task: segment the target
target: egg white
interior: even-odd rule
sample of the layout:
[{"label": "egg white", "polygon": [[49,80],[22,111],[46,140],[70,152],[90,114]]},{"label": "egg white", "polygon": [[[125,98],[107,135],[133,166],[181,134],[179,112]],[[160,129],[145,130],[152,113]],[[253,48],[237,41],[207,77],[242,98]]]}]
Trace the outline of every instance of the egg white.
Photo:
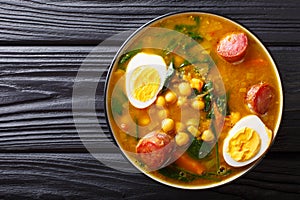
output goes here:
[{"label": "egg white", "polygon": [[[164,84],[165,78],[166,78],[167,66],[163,58],[160,56],[152,54],[142,53],[137,53],[129,62],[126,71],[126,90],[127,96],[131,104],[135,107],[140,109],[145,108],[149,106],[156,100],[157,96],[157,95],[162,88]],[[133,83],[131,78],[133,74],[133,73],[137,68],[141,68],[141,70],[148,68],[152,68],[156,70],[158,73],[160,77],[160,83],[159,87],[154,96],[150,99],[144,102],[136,99],[133,95],[134,89],[134,83]]]},{"label": "egg white", "polygon": [[[269,143],[270,140],[266,130],[265,124],[262,122],[260,118],[255,115],[249,115],[239,120],[235,125],[229,132],[227,136],[224,141],[223,148],[223,153],[224,159],[228,165],[235,167],[241,167],[249,164],[253,162],[262,156],[264,152],[268,149],[270,142]],[[261,140],[261,145],[260,149],[256,155],[252,158],[246,161],[242,162],[235,161],[230,155],[227,151],[229,143],[229,142],[234,135],[240,130],[245,127],[247,127],[252,129],[256,131],[258,134]]]}]

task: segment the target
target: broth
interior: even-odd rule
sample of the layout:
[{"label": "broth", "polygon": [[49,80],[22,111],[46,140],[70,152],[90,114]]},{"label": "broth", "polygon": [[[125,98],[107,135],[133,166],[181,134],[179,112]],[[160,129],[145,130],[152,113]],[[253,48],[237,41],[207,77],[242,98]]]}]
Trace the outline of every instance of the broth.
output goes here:
[{"label": "broth", "polygon": [[[255,113],[272,132],[276,134],[281,116],[282,97],[280,81],[274,64],[269,55],[254,36],[243,28],[228,20],[214,15],[199,13],[188,13],[186,14],[178,14],[165,17],[151,23],[148,27],[159,27],[178,31],[192,38],[199,43],[205,51],[200,53],[197,48],[176,42],[170,42],[171,39],[164,35],[149,35],[145,32],[132,38],[125,46],[116,60],[111,71],[107,86],[107,113],[111,129],[118,144],[132,163],[150,176],[167,184],[183,188],[207,186],[220,183],[230,179],[252,167],[257,162],[241,167],[233,167],[224,162],[222,145],[229,131],[238,120],[253,113],[244,101],[250,87],[261,82],[266,83],[273,88],[274,96],[267,112],[263,114]],[[135,154],[140,140],[153,130],[164,130],[162,123],[165,118],[171,119],[174,123],[172,131],[165,131],[174,141],[179,132],[183,132],[188,136],[191,146],[195,146],[197,142],[211,146],[205,157],[201,158],[196,158],[192,156],[190,147],[183,148],[188,158],[186,162],[191,160],[204,168],[200,175],[196,173],[175,161],[160,169],[154,170],[149,170],[144,162],[137,156],[132,156],[130,152]],[[175,75],[171,77],[169,86],[164,93],[160,92],[155,102],[146,108],[138,109],[129,102],[126,92],[126,83],[125,76],[128,63],[137,53],[144,53],[162,56],[168,67],[172,64],[175,70]],[[248,40],[247,52],[239,62],[229,62],[220,56],[216,50],[217,46],[225,35],[239,32],[246,33]],[[224,91],[218,91],[217,85],[213,85],[213,89],[206,89],[214,82],[211,76],[213,70],[217,70],[221,77],[224,85]],[[217,133],[209,136],[215,138],[210,141],[202,135],[214,125]],[[176,53],[182,51],[198,59],[194,64]],[[168,102],[166,97],[168,92],[175,93],[177,100]],[[181,83],[187,83],[196,86],[187,92],[181,88],[190,87]],[[165,49],[148,48],[158,45],[165,46]],[[213,94],[213,100],[207,102],[208,94]],[[228,100],[220,106],[216,104],[224,99]],[[220,114],[220,126],[217,119]],[[182,148],[177,142],[177,148]],[[199,81],[200,85],[197,91]]]}]

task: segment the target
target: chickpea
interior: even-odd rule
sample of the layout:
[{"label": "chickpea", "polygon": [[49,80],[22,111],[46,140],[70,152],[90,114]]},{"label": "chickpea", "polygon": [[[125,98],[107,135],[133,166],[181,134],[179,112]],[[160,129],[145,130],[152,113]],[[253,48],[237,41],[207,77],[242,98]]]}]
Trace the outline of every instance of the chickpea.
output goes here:
[{"label": "chickpea", "polygon": [[183,96],[188,96],[190,95],[192,91],[189,83],[185,82],[181,82],[183,83],[180,83],[178,87],[180,94],[185,95]]},{"label": "chickpea", "polygon": [[187,98],[185,97],[179,96],[177,102],[177,106],[181,107],[182,106],[187,102]]},{"label": "chickpea", "polygon": [[196,100],[192,102],[192,107],[196,110],[203,110],[205,106],[204,102],[200,100]]},{"label": "chickpea", "polygon": [[202,133],[201,138],[202,140],[208,142],[212,141],[216,138],[215,137],[211,130],[206,130]]},{"label": "chickpea", "polygon": [[167,91],[165,95],[165,100],[166,102],[171,104],[176,102],[177,98],[177,96],[174,92],[170,91]]},{"label": "chickpea", "polygon": [[174,125],[175,125],[173,120],[169,118],[167,118],[163,120],[162,123],[162,128],[164,132],[168,132],[173,130],[174,129]]},{"label": "chickpea", "polygon": [[169,111],[166,109],[162,109],[158,111],[158,115],[159,119],[162,119],[160,120],[167,118],[169,114]]},{"label": "chickpea", "polygon": [[189,139],[189,135],[187,133],[183,132],[178,132],[175,137],[175,141],[178,146],[182,146],[188,143]]},{"label": "chickpea", "polygon": [[195,137],[201,136],[200,135],[200,131],[194,126],[190,126],[186,129]]},{"label": "chickpea", "polygon": [[164,105],[165,107],[166,102],[164,97],[162,96],[158,96],[156,101],[156,105],[159,106],[163,107]]}]

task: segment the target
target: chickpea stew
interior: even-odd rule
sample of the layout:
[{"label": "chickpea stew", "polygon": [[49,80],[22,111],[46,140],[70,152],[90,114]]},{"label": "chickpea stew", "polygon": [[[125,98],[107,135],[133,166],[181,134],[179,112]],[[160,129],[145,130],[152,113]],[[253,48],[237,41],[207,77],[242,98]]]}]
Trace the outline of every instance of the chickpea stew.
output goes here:
[{"label": "chickpea stew", "polygon": [[266,50],[256,37],[243,27],[225,18],[212,14],[193,12],[169,15],[156,19],[139,30],[125,43],[115,58],[108,75],[106,90],[106,112],[109,124],[115,140],[126,156],[135,166],[147,175],[160,182],[176,187],[192,189],[198,189],[216,186],[235,179],[253,167],[270,146],[278,130],[282,112],[282,91],[280,79],[274,62]]}]

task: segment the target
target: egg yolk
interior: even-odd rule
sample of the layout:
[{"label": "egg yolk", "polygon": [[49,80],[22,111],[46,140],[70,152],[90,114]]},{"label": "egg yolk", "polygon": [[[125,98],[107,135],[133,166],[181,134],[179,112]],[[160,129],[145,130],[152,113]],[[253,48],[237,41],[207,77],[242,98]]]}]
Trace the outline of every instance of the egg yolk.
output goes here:
[{"label": "egg yolk", "polygon": [[157,94],[160,84],[161,80],[158,72],[155,68],[151,67],[147,66],[149,67],[138,68],[134,71],[131,77],[131,80],[134,86],[133,89],[133,97],[138,100],[144,102],[145,102],[151,99]]},{"label": "egg yolk", "polygon": [[246,161],[252,158],[257,154],[260,149],[261,145],[261,139],[258,133],[254,130],[250,128],[246,127],[241,129],[230,139],[227,151],[232,158],[236,161],[241,162]]}]

